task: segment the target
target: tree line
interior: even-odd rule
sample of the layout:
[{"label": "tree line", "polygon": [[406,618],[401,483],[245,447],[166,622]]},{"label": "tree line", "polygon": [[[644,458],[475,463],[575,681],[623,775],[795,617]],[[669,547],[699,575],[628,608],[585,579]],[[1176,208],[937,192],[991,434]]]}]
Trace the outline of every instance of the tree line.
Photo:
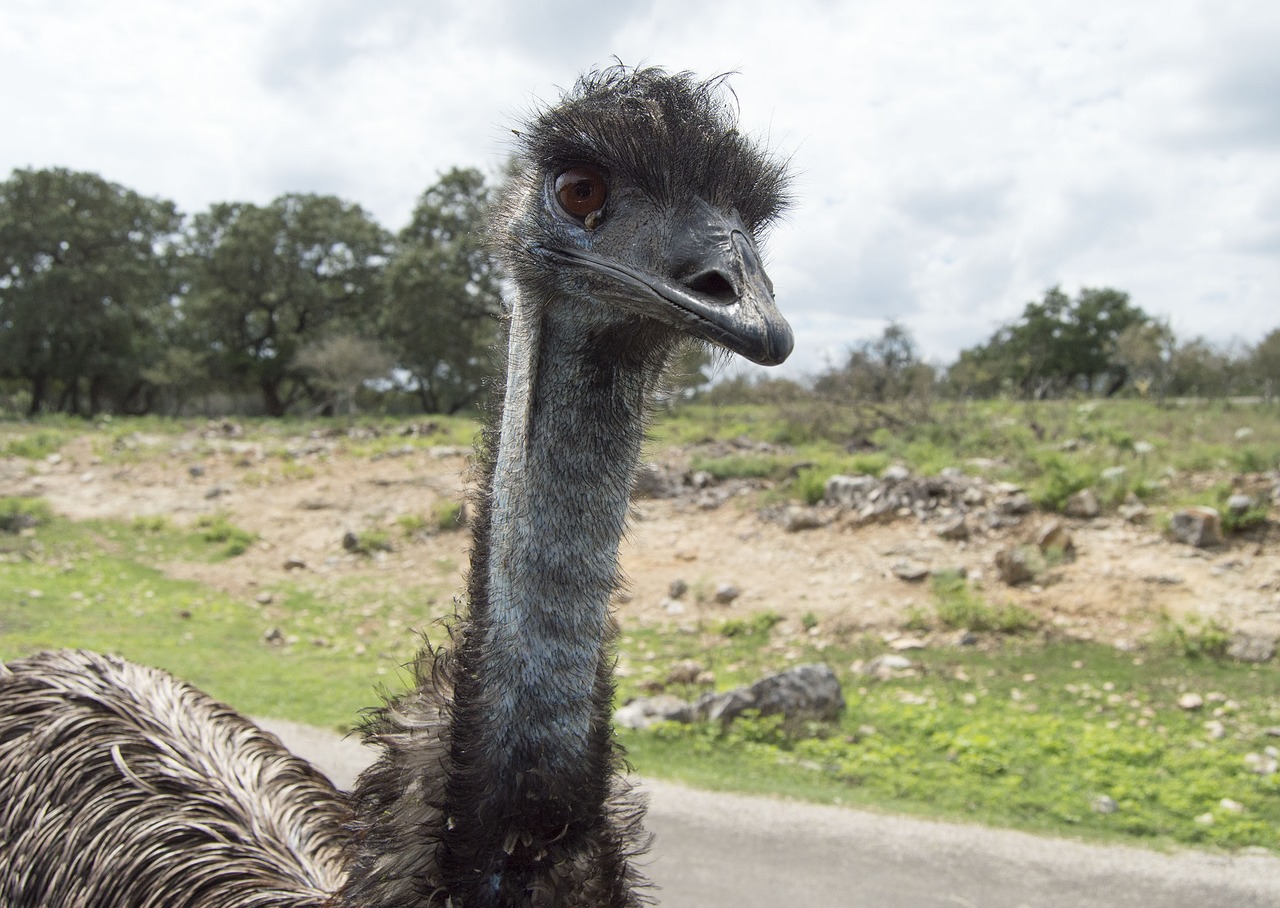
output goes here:
[{"label": "tree line", "polygon": [[[332,414],[352,407],[357,399],[439,413],[472,407],[498,366],[489,352],[499,333],[502,276],[480,238],[496,189],[477,169],[454,168],[422,193],[407,226],[393,235],[359,206],[328,195],[286,194],[265,205],[223,202],[186,217],[169,201],[147,197],[90,173],[57,168],[15,171],[0,187],[0,407],[35,414],[239,412]],[[856,400],[869,407],[927,401],[935,396],[1040,398],[1069,395],[1272,396],[1280,390],[1280,328],[1251,346],[1223,349],[1200,338],[1184,340],[1116,288],[1082,289],[1074,297],[1054,287],[986,341],[963,351],[948,367],[924,362],[908,329],[895,321],[807,383],[723,381],[714,396],[763,398],[799,393]],[[694,355],[681,362],[686,386],[706,386],[708,358]]]},{"label": "tree line", "polygon": [[370,385],[411,398],[428,412],[454,412],[473,404],[492,369],[488,353],[498,331],[501,278],[479,237],[495,188],[475,169],[452,169],[421,195],[407,227],[392,235],[359,206],[328,195],[287,194],[266,205],[221,202],[191,217],[183,216],[172,202],[143,196],[91,173],[56,169],[16,170],[0,187],[0,398],[28,413],[179,413],[210,406],[278,415],[294,412],[336,413]]}]

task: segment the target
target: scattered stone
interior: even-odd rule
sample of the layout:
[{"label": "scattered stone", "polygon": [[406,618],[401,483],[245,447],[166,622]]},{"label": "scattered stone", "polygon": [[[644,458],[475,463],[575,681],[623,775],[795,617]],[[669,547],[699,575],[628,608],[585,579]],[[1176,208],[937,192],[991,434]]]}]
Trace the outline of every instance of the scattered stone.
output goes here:
[{"label": "scattered stone", "polygon": [[188,468],[188,475],[194,479],[198,479],[204,475],[204,468],[200,465],[193,465]]},{"label": "scattered stone", "polygon": [[1213,741],[1222,740],[1226,734],[1225,726],[1221,721],[1215,720],[1211,720],[1204,723],[1207,739]]},{"label": "scattered stone", "polygon": [[1269,661],[1276,655],[1277,647],[1277,642],[1274,638],[1241,632],[1237,632],[1233,637],[1228,649],[1228,655],[1232,658],[1242,662],[1251,663],[1264,663]]},{"label": "scattered stone", "polygon": [[1127,468],[1123,466],[1117,465],[1102,470],[1100,476],[1103,481],[1110,483],[1117,484],[1122,481],[1127,474]]},{"label": "scattered stone", "polygon": [[264,591],[257,594],[255,600],[258,604],[263,605],[271,604],[273,601],[273,594],[270,592]]},{"label": "scattered stone", "polygon": [[979,642],[979,637],[972,631],[966,629],[958,632],[954,639],[954,645],[961,647],[974,646]]},{"label": "scattered stone", "polygon": [[823,664],[807,664],[763,678],[748,687],[743,687],[721,694],[710,693],[699,698],[694,704],[695,715],[727,724],[747,710],[757,710],[761,716],[782,715],[788,724],[810,721],[834,721],[843,712],[845,703],[838,679],[830,667]]},{"label": "scattered stone", "polygon": [[920,650],[926,649],[926,643],[922,640],[912,637],[906,637],[893,641],[889,644],[890,648],[897,652],[902,652]]},{"label": "scattered stone", "polygon": [[907,582],[916,583],[923,581],[930,575],[930,568],[916,562],[904,559],[897,562],[892,566],[891,571],[898,578]]},{"label": "scattered stone", "polygon": [[1204,705],[1204,699],[1202,695],[1192,692],[1181,695],[1177,702],[1178,707],[1186,711],[1193,711],[1201,709]]},{"label": "scattered stone", "polygon": [[783,513],[781,522],[786,532],[797,532],[820,528],[829,522],[827,516],[818,508],[793,505],[787,507]]},{"label": "scattered stone", "polygon": [[291,556],[286,558],[283,564],[283,569],[287,571],[294,570],[303,570],[307,568],[307,564],[302,558],[295,556]]},{"label": "scattered stone", "polygon": [[697,678],[705,672],[705,667],[694,660],[682,660],[675,663],[668,672],[666,679],[666,684],[691,684],[696,682]]},{"label": "scattered stone", "polygon": [[1071,533],[1063,521],[1056,519],[1051,519],[1039,529],[1035,535],[1035,543],[1042,553],[1059,552],[1067,560],[1074,560],[1076,550]]},{"label": "scattered stone", "polygon": [[215,485],[207,490],[204,495],[205,500],[213,500],[223,496],[227,491],[223,486]]},{"label": "scattered stone", "polygon": [[718,585],[714,594],[714,601],[718,604],[725,605],[729,605],[741,595],[741,591],[734,585],[730,583],[726,583]]},{"label": "scattered stone", "polygon": [[1145,505],[1138,501],[1123,503],[1118,509],[1119,516],[1127,522],[1135,524],[1143,523],[1149,518],[1149,512]]},{"label": "scattered stone", "polygon": [[673,615],[677,615],[684,614],[686,610],[685,605],[681,602],[677,600],[669,598],[663,601],[662,606],[663,610],[668,614]]},{"label": "scattered stone", "polygon": [[1115,799],[1107,795],[1100,795],[1093,798],[1091,802],[1091,810],[1096,813],[1103,815],[1108,815],[1116,813],[1120,807]]},{"label": "scattered stone", "polygon": [[633,729],[645,729],[660,722],[669,721],[688,723],[693,721],[694,715],[691,705],[683,699],[667,694],[661,694],[654,696],[635,699],[615,711],[615,721],[618,726]]},{"label": "scattered stone", "polygon": [[671,599],[679,599],[688,591],[688,583],[682,579],[678,578],[670,582],[668,594]]},{"label": "scattered stone", "polygon": [[914,671],[914,665],[910,659],[904,656],[893,654],[883,654],[875,657],[861,665],[855,663],[853,667],[854,672],[881,681],[888,681]]},{"label": "scattered stone", "polygon": [[[1258,775],[1273,775],[1280,769],[1280,760],[1269,753],[1261,753],[1252,752],[1245,755],[1244,764],[1247,770]],[[1267,751],[1276,750],[1269,747]]]},{"label": "scattered stone", "polygon": [[832,475],[824,485],[824,501],[830,504],[853,508],[860,506],[862,500],[878,483],[874,477],[867,475],[850,476],[844,475]]},{"label": "scattered stone", "polygon": [[1256,505],[1255,499],[1247,494],[1238,493],[1230,495],[1226,503],[1227,510],[1235,516],[1242,516]]},{"label": "scattered stone", "polygon": [[1009,516],[1021,516],[1031,513],[1034,509],[1034,505],[1028,496],[1021,492],[1017,492],[999,502],[997,506],[999,513]]},{"label": "scattered stone", "polygon": [[1220,808],[1226,811],[1239,814],[1245,812],[1245,808],[1243,804],[1230,798],[1222,798],[1219,804]]},{"label": "scattered stone", "polygon": [[969,538],[970,533],[965,514],[957,514],[944,520],[937,528],[935,532],[939,538],[952,541],[961,541]]},{"label": "scattered stone", "polygon": [[352,531],[346,531],[342,538],[342,545],[343,549],[349,552],[353,552],[358,550],[360,546],[360,541],[358,535]]},{"label": "scattered stone", "polygon": [[272,627],[265,632],[263,636],[264,642],[270,646],[283,646],[287,640],[279,627]]},{"label": "scattered stone", "polygon": [[1171,515],[1170,532],[1175,540],[1199,548],[1205,548],[1220,544],[1222,540],[1220,515],[1216,509],[1205,506],[1195,506],[1180,510]]},{"label": "scattered stone", "polygon": [[1001,580],[1008,585],[1014,586],[1030,582],[1043,566],[1041,557],[1035,547],[1025,546],[1001,548],[995,555],[995,564]]},{"label": "scattered stone", "polygon": [[1085,488],[1070,496],[1064,507],[1064,513],[1068,516],[1077,518],[1090,519],[1097,517],[1102,510],[1096,494],[1089,488]]},{"label": "scattered stone", "polygon": [[905,467],[897,464],[886,467],[882,472],[880,478],[887,483],[899,483],[910,479],[912,473]]},{"label": "scattered stone", "polygon": [[1195,817],[1194,822],[1199,825],[1204,826],[1212,826],[1216,822],[1212,813],[1205,813]]}]

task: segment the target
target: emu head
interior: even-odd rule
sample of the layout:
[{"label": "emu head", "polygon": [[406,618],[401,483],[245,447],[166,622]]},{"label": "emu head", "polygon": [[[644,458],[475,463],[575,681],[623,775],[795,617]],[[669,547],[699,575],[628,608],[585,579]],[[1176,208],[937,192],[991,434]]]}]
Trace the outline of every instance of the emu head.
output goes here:
[{"label": "emu head", "polygon": [[496,246],[519,290],[520,304],[562,309],[547,314],[573,320],[595,341],[612,336],[651,349],[669,349],[680,336],[711,343],[764,365],[785,361],[793,346],[791,329],[778,310],[757,246],[762,232],[785,208],[785,167],[737,132],[718,79],[706,82],[652,68],[634,70],[619,66],[583,77],[560,104],[539,114],[521,136],[519,167],[509,186],[495,236]]}]

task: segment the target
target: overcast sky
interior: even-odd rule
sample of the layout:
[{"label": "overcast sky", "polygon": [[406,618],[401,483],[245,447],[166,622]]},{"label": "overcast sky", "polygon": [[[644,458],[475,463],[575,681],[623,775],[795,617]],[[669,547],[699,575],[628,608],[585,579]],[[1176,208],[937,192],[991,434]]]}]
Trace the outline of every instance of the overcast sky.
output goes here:
[{"label": "overcast sky", "polygon": [[1056,284],[1073,294],[1082,286],[1123,288],[1147,312],[1168,318],[1179,336],[1252,344],[1280,323],[1280,4],[1272,0],[1040,0],[894,0],[885,3],[820,0],[662,0],[612,4],[525,0],[260,0],[4,1],[0,11],[0,179],[16,167],[62,166],[94,172],[144,194],[171,199],[190,214],[216,201],[266,202],[285,192],[332,193],[361,204],[389,229],[401,228],[420,192],[455,164],[495,171],[507,154],[513,121],[569,86],[580,71],[618,59],[711,75],[732,70],[743,126],[793,162],[798,204],[768,242],[769,270],[798,338],[791,370],[812,373],[895,318],[908,325],[928,358],[947,363]]}]

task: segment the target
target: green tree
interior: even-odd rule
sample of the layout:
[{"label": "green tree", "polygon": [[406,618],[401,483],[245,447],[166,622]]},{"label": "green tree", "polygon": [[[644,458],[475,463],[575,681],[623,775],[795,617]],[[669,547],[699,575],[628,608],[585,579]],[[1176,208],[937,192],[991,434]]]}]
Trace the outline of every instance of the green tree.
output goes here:
[{"label": "green tree", "polygon": [[1250,352],[1250,370],[1257,388],[1267,402],[1274,400],[1280,393],[1280,327],[1273,330]]},{"label": "green tree", "polygon": [[189,289],[185,313],[188,342],[208,352],[217,377],[232,387],[259,391],[267,414],[278,417],[305,396],[323,406],[327,392],[311,385],[296,358],[301,349],[334,334],[369,331],[381,305],[380,286],[390,236],[358,206],[328,195],[284,195],[265,207],[244,203],[220,203],[195,217],[188,238]]},{"label": "green tree", "polygon": [[1028,303],[1018,321],[1000,328],[986,344],[962,353],[952,383],[1011,386],[1024,396],[1039,398],[1074,391],[1112,395],[1129,381],[1129,369],[1117,355],[1117,340],[1130,326],[1150,321],[1146,313],[1131,304],[1127,293],[1109,288],[1097,289],[1083,288],[1074,300],[1056,287],[1046,292],[1043,301]]},{"label": "green tree", "polygon": [[421,195],[410,223],[399,233],[386,275],[387,305],[380,330],[427,412],[455,412],[475,403],[485,380],[496,371],[490,350],[498,336],[501,311],[500,274],[482,236],[494,195],[479,170],[454,168]]},{"label": "green tree", "polygon": [[143,411],[149,406],[143,371],[165,345],[165,333],[175,313],[171,305],[173,286],[170,252],[180,230],[180,217],[171,202],[147,198],[93,174],[59,168],[40,170],[16,170],[0,187],[0,376],[29,382],[31,415],[49,407],[52,394],[58,394],[54,409],[91,415],[106,407]]}]

